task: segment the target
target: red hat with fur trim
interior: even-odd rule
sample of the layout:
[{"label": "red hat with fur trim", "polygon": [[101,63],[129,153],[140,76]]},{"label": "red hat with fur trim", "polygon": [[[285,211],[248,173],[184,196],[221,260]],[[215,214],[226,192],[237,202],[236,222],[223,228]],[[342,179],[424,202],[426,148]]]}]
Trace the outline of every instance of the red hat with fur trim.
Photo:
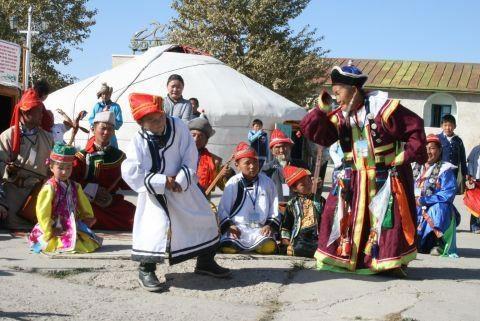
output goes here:
[{"label": "red hat with fur trim", "polygon": [[235,150],[235,161],[237,161],[243,158],[253,158],[258,159],[258,157],[256,151],[246,143],[244,142],[240,142],[237,146]]},{"label": "red hat with fur trim", "polygon": [[307,176],[311,175],[311,172],[309,170],[302,168],[288,165],[283,168],[283,172],[285,179],[285,181],[289,187],[291,187],[298,181],[304,177]]},{"label": "red hat with fur trim", "polygon": [[293,146],[294,142],[291,139],[286,136],[281,130],[277,128],[278,129],[274,129],[271,134],[271,140],[270,138],[269,148],[273,148],[276,145],[282,143],[292,144]]},{"label": "red hat with fur trim", "polygon": [[436,143],[439,147],[443,147],[442,146],[441,142],[438,136],[434,134],[428,134],[426,138],[427,144],[430,143]]},{"label": "red hat with fur trim", "polygon": [[138,93],[131,93],[129,96],[129,101],[132,114],[134,120],[138,122],[140,120],[144,117],[150,114],[158,112],[162,113],[164,112],[163,107],[163,101],[161,97],[148,94]]}]

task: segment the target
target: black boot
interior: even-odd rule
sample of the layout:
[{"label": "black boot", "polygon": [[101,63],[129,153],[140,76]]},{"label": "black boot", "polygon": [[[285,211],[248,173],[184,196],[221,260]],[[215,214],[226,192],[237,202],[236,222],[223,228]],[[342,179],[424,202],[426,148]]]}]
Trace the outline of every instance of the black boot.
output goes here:
[{"label": "black boot", "polygon": [[218,265],[214,259],[215,251],[202,255],[198,256],[197,261],[196,267],[194,272],[198,274],[208,275],[213,277],[220,278],[225,278],[229,277],[231,273],[230,269],[221,267],[222,266]]},{"label": "black boot", "polygon": [[139,275],[138,280],[141,287],[148,291],[152,292],[156,292],[162,290],[162,285],[158,279],[155,273],[156,265],[155,263],[140,263],[139,270]]}]

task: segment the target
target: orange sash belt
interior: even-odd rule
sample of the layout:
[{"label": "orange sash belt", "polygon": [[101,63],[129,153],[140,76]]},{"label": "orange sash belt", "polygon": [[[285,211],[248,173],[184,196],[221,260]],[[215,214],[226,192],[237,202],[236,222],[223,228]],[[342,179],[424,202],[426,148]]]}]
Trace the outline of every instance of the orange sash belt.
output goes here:
[{"label": "orange sash belt", "polygon": [[396,176],[392,176],[392,191],[395,195],[397,200],[400,214],[402,223],[402,227],[405,238],[408,244],[411,245],[415,242],[415,225],[412,219],[410,208],[407,200],[405,191],[401,182]]}]

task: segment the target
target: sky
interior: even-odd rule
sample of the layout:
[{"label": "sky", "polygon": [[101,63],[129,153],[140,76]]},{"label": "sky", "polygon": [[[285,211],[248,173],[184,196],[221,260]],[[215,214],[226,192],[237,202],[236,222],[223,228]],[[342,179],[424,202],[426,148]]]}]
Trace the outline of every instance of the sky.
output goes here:
[{"label": "sky", "polygon": [[[478,12],[480,12],[480,1],[476,0],[382,0],[352,0],[336,1],[312,0],[302,14],[291,22],[292,28],[298,31],[306,25],[317,29],[317,34],[325,39],[319,44],[330,51],[326,57],[336,57],[457,62],[473,62],[480,63],[480,37],[478,31]],[[60,65],[59,69],[64,73],[70,74],[81,80],[111,68],[111,54],[131,54],[130,39],[135,32],[147,27],[153,21],[167,23],[175,15],[175,11],[171,9],[169,0],[140,0],[132,1],[90,0],[87,7],[97,9],[96,25],[92,27],[90,37],[80,45],[81,50],[73,49],[71,53],[72,62],[66,66]]]}]

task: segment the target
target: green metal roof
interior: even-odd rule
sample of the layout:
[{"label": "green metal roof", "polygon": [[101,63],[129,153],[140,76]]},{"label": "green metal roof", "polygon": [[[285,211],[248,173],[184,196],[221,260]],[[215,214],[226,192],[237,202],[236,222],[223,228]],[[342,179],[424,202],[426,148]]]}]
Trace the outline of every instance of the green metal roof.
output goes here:
[{"label": "green metal roof", "polygon": [[[330,65],[346,65],[350,60],[368,76],[368,80],[365,87],[369,89],[387,89],[404,90],[427,91],[445,91],[452,92],[480,94],[480,64],[474,63],[427,62],[417,61],[387,60],[358,59],[340,58],[325,58],[325,62]],[[328,79],[325,85],[331,85],[330,79]]]}]

